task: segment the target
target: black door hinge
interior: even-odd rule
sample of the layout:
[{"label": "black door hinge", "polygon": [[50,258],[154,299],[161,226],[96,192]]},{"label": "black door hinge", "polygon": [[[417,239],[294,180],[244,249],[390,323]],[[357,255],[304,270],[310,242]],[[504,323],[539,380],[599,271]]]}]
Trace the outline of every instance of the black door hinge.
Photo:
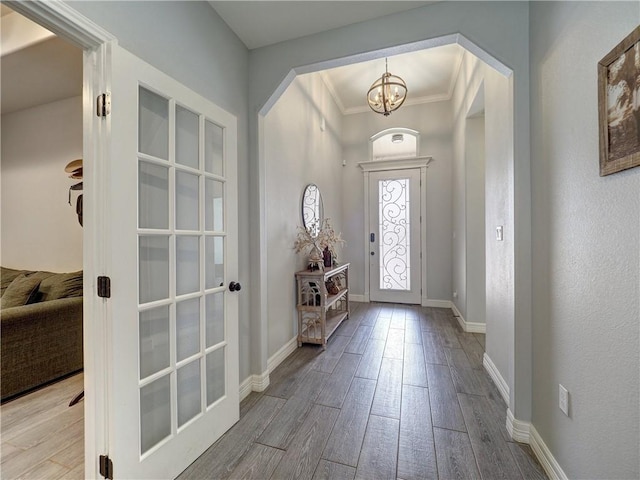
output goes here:
[{"label": "black door hinge", "polygon": [[104,276],[98,276],[97,281],[97,292],[99,297],[106,298],[110,298],[111,294],[111,284],[110,277]]},{"label": "black door hinge", "polygon": [[109,93],[102,93],[97,98],[97,107],[96,112],[98,117],[105,117],[110,114],[111,108],[111,98]]},{"label": "black door hinge", "polygon": [[99,455],[99,472],[105,479],[113,480],[113,464],[111,460],[108,456],[104,455]]}]

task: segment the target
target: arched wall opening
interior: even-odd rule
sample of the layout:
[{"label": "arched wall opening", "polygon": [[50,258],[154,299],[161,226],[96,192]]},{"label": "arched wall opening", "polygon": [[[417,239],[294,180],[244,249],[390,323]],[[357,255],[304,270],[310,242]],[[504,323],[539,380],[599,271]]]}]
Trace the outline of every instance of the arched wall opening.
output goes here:
[{"label": "arched wall opening", "polygon": [[[257,177],[260,233],[258,250],[254,252],[260,260],[259,291],[254,302],[254,312],[259,313],[260,338],[255,338],[253,343],[262,345],[262,356],[257,363],[266,376],[291,347],[285,343],[279,350],[274,349],[283,341],[266,340],[269,336],[269,274],[265,256],[259,252],[270,252],[266,236],[269,199],[265,180],[267,171],[270,167],[265,151],[265,120],[274,106],[297,76],[339,66],[452,43],[456,43],[473,55],[465,55],[465,64],[458,81],[466,83],[465,92],[476,90],[481,83],[487,103],[487,158],[491,160],[487,168],[486,200],[487,282],[486,309],[485,316],[492,319],[487,326],[487,353],[484,360],[485,366],[500,389],[511,411],[515,412],[516,330],[516,223],[517,195],[522,196],[520,202],[524,207],[523,224],[527,222],[529,212],[526,208],[530,200],[528,188],[517,189],[514,148],[516,132],[514,106],[514,71],[495,57],[460,34],[454,34],[315,63],[291,69],[260,109],[257,116]],[[466,93],[451,99],[455,107],[452,116],[452,127],[466,115],[472,96]],[[530,380],[525,377],[519,384],[522,400],[522,417],[528,419],[530,406]],[[530,316],[524,299],[521,319],[524,332],[530,327]],[[530,360],[526,360],[528,345],[524,342],[519,354],[524,358],[521,369],[526,372],[530,370]],[[442,293],[435,300],[441,300],[449,306],[452,300],[452,289],[450,284],[448,294]],[[502,226],[504,239],[498,244],[494,243],[496,226]],[[353,184],[349,172],[345,170],[342,183]],[[353,262],[348,245],[345,250],[345,261]],[[522,263],[521,274],[531,267],[525,258]],[[344,214],[345,226],[351,222],[351,216]],[[343,158],[343,163],[349,169],[349,158]],[[523,237],[525,252],[529,240]],[[421,154],[430,154],[428,150],[421,150]]]}]

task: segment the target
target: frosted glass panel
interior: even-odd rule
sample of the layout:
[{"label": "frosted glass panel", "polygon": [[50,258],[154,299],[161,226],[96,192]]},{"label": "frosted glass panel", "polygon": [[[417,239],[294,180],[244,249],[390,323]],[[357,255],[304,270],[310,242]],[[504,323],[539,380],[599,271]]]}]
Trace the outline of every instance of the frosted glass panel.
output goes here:
[{"label": "frosted glass panel", "polygon": [[210,405],[225,395],[225,349],[224,347],[208,354],[206,358],[206,373],[207,395],[207,405]]},{"label": "frosted glass panel", "polygon": [[176,308],[176,326],[177,348],[177,362],[181,361],[200,351],[200,298],[195,298],[177,303]]},{"label": "frosted glass panel", "polygon": [[140,379],[143,379],[169,366],[170,360],[170,350],[169,343],[170,339],[169,330],[170,326],[169,317],[169,306],[163,306],[146,311],[140,312],[139,317],[140,362]]},{"label": "frosted glass panel", "polygon": [[167,229],[169,226],[169,208],[168,177],[169,173],[168,168],[146,162],[140,161],[139,166],[139,228],[162,229]]},{"label": "frosted glass panel", "polygon": [[379,259],[380,277],[380,290],[397,290],[410,291],[410,220],[409,179],[379,180],[379,221],[380,255]]},{"label": "frosted glass panel", "polygon": [[224,174],[223,167],[223,142],[224,137],[222,128],[209,121],[205,121],[205,170],[209,173],[217,174],[222,176]]},{"label": "frosted glass panel", "polygon": [[199,167],[199,144],[198,140],[199,134],[199,119],[196,114],[182,107],[176,106],[176,162],[196,169]]},{"label": "frosted glass panel", "polygon": [[177,374],[178,427],[182,426],[201,412],[201,387],[200,360],[196,360],[178,369]]},{"label": "frosted glass panel", "polygon": [[199,230],[199,176],[177,171],[176,176],[176,228],[180,230]]},{"label": "frosted glass panel", "polygon": [[141,304],[149,302],[168,298],[169,294],[169,236],[139,236],[139,300]]},{"label": "frosted glass panel", "polygon": [[141,451],[143,454],[171,434],[170,376],[166,375],[143,387],[140,390]]},{"label": "frosted glass panel", "polygon": [[207,289],[223,286],[224,282],[224,237],[218,236],[207,236],[205,241],[206,243],[206,286]]},{"label": "frosted glass panel", "polygon": [[224,292],[217,292],[219,293],[211,294],[206,296],[206,344],[207,348],[219,343],[224,340]]},{"label": "frosted glass panel", "polygon": [[176,294],[179,295],[196,292],[200,290],[199,256],[199,237],[193,236],[176,236]]},{"label": "frosted glass panel", "polygon": [[205,227],[207,231],[223,231],[224,229],[223,206],[223,191],[224,187],[222,182],[214,180],[208,179],[206,181],[206,189],[205,208],[206,222]]},{"label": "frosted glass panel", "polygon": [[140,152],[167,160],[168,158],[168,137],[169,139],[168,124],[169,105],[167,99],[145,89],[142,87],[139,88],[139,145],[138,147]]}]

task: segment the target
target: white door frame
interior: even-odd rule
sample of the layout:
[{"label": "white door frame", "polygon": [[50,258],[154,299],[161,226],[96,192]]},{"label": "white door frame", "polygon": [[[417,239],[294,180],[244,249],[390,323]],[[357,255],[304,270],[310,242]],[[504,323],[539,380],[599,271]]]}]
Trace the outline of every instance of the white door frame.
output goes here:
[{"label": "white door frame", "polygon": [[109,162],[109,121],[96,115],[96,99],[99,94],[110,90],[111,73],[109,60],[111,47],[116,41],[114,36],[60,0],[34,0],[28,2],[6,1],[12,9],[51,31],[60,37],[83,49],[83,104],[84,214],[83,238],[84,304],[83,308],[84,384],[85,478],[100,478],[98,456],[107,452],[108,441],[107,416],[107,376],[111,374],[108,370],[107,348],[109,340],[108,325],[110,314],[108,302],[96,295],[96,279],[98,275],[109,275],[110,260],[107,256],[109,232],[104,221],[109,204],[108,189],[104,181]]},{"label": "white door frame", "polygon": [[[370,258],[369,218],[370,212],[370,172],[412,169],[420,168],[420,178],[421,184],[420,193],[421,217],[426,215],[427,210],[426,173],[428,166],[433,159],[431,156],[422,156],[402,159],[367,161],[358,163],[363,172],[364,185],[364,229],[363,233],[364,247],[363,251],[364,255],[364,302],[370,302]],[[421,306],[428,306],[427,283],[426,227],[426,218],[421,218],[420,226],[421,274],[422,291],[421,296]]]}]

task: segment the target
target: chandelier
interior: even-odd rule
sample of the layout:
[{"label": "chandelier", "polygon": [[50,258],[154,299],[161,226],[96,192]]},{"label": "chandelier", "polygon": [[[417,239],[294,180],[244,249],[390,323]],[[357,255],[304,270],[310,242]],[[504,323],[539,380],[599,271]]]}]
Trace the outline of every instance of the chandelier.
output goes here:
[{"label": "chandelier", "polygon": [[370,107],[374,112],[388,116],[392,111],[396,110],[402,105],[406,98],[407,94],[407,88],[405,82],[399,77],[388,72],[387,59],[385,59],[385,70],[380,79],[376,80],[367,93],[367,100]]}]

